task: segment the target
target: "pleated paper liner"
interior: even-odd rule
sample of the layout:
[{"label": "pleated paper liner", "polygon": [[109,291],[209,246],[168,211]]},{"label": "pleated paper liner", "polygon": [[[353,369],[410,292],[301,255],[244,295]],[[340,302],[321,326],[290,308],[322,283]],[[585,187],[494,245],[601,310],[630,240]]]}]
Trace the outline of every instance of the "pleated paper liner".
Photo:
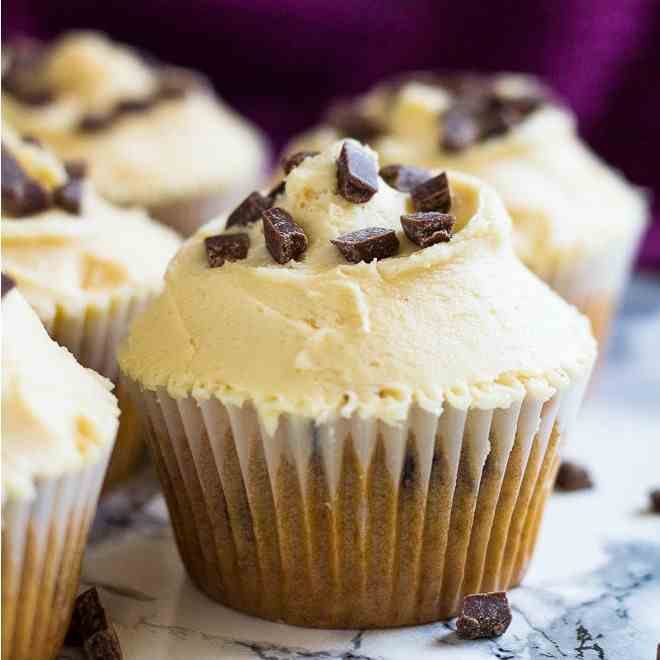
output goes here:
[{"label": "pleated paper liner", "polygon": [[7,500],[2,506],[2,660],[49,660],[56,657],[65,636],[78,586],[81,563],[90,524],[94,516],[110,453],[109,449],[100,460],[84,469],[54,478],[37,480],[35,499],[20,498]]},{"label": "pleated paper liner", "polygon": [[404,626],[445,619],[455,614],[465,593],[504,589],[520,583],[532,555],[547,494],[551,490],[558,463],[558,453],[581,400],[590,370],[584,372],[570,379],[564,373],[556,389],[541,391],[519,385],[519,397],[507,408],[465,410],[447,404],[440,417],[414,406],[404,424],[396,427],[356,416],[321,425],[289,415],[282,416],[274,436],[265,432],[252,406],[225,406],[218,400],[173,399],[163,391],[151,392],[130,384],[149,427],[149,442],[169,508],[180,554],[191,578],[209,596],[233,608],[268,619],[305,626],[349,628]]}]

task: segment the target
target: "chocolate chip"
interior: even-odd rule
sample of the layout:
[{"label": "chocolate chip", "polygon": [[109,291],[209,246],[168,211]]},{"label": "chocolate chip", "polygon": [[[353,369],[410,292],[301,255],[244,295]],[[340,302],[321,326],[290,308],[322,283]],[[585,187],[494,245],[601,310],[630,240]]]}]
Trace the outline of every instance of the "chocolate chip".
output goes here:
[{"label": "chocolate chip", "polygon": [[307,158],[316,156],[320,153],[317,151],[306,151],[302,150],[304,151],[299,151],[283,159],[282,166],[284,170],[287,175],[294,169],[300,165]]},{"label": "chocolate chip", "polygon": [[660,514],[660,488],[652,490],[650,494],[649,493],[650,505],[651,512]]},{"label": "chocolate chip", "polygon": [[73,646],[83,646],[89,658],[95,660],[120,660],[122,656],[120,645],[115,631],[99,598],[97,589],[94,587],[79,595],[76,599],[68,632],[66,638],[66,643]]},{"label": "chocolate chip", "polygon": [[411,195],[415,209],[420,212],[431,211],[436,211],[446,213],[450,210],[451,204],[451,199],[449,185],[447,176],[444,172],[418,185],[412,190]]},{"label": "chocolate chip", "polygon": [[37,213],[48,208],[51,202],[49,192],[26,174],[18,162],[7,148],[3,144],[1,157],[2,177],[1,183],[3,212],[15,217],[23,217]]},{"label": "chocolate chip", "polygon": [[27,134],[29,135],[23,135],[22,138],[23,142],[34,146],[41,147],[43,146],[41,141],[37,138],[35,136],[31,135]]},{"label": "chocolate chip", "polygon": [[401,223],[406,235],[412,242],[421,247],[425,248],[440,242],[446,242],[450,241],[452,234],[452,229],[456,219],[452,215],[431,211],[433,212],[421,212],[403,215],[401,217]]},{"label": "chocolate chip", "polygon": [[42,43],[33,39],[21,37],[11,40],[6,50],[6,55],[3,59],[3,66],[2,81],[3,91],[8,93],[24,104],[38,106],[50,103],[54,98],[54,94],[44,86],[38,75],[38,70],[42,63],[46,50]]},{"label": "chocolate chip", "polygon": [[233,261],[245,259],[247,256],[249,248],[249,237],[247,233],[236,233],[234,234],[222,234],[208,237],[204,240],[207,257],[208,265],[212,268],[223,266],[226,260]]},{"label": "chocolate chip", "polygon": [[15,281],[9,276],[2,272],[1,277],[1,297],[3,297],[13,289],[16,285]]},{"label": "chocolate chip", "polygon": [[561,491],[574,491],[593,488],[593,482],[587,470],[583,467],[575,463],[568,461],[563,461],[559,468],[555,484],[555,489]]},{"label": "chocolate chip", "polygon": [[374,118],[368,116],[361,112],[351,101],[339,101],[332,105],[325,117],[325,123],[336,129],[343,137],[350,137],[366,144],[383,133],[383,126]]},{"label": "chocolate chip", "polygon": [[278,207],[273,207],[263,212],[263,224],[266,246],[277,263],[284,264],[293,259],[299,258],[306,250],[308,246],[308,240],[302,228],[295,223],[291,215],[283,209]]},{"label": "chocolate chip", "polygon": [[443,129],[442,146],[444,150],[451,152],[457,152],[463,150],[477,142],[480,137],[480,129],[477,119],[472,114],[459,106],[448,108],[443,117]]},{"label": "chocolate chip", "polygon": [[270,201],[270,206],[274,205],[275,201],[277,197],[285,192],[286,185],[286,181],[282,180],[268,192],[268,197]]},{"label": "chocolate chip", "polygon": [[506,593],[502,592],[492,592],[467,595],[463,600],[462,610],[456,622],[457,634],[460,638],[465,639],[493,638],[502,635],[510,625],[512,616]]},{"label": "chocolate chip", "polygon": [[83,116],[78,125],[79,131],[90,133],[96,132],[104,130],[110,126],[114,118],[112,111],[103,113],[90,113]]},{"label": "chocolate chip", "polygon": [[258,192],[252,192],[229,216],[226,225],[227,228],[236,225],[247,225],[257,221],[261,218],[262,213],[272,205],[270,198],[263,195]]},{"label": "chocolate chip", "polygon": [[375,161],[365,150],[356,144],[349,142],[344,142],[337,163],[337,178],[339,194],[348,201],[357,204],[366,203],[378,191],[378,174]]},{"label": "chocolate chip", "polygon": [[379,175],[392,187],[402,192],[411,192],[415,187],[431,178],[431,174],[426,170],[418,167],[393,164],[381,168]]},{"label": "chocolate chip", "polygon": [[69,160],[64,162],[64,167],[70,179],[83,179],[87,172],[87,163],[83,160]]},{"label": "chocolate chip", "polygon": [[114,114],[117,116],[123,114],[137,113],[144,112],[152,107],[157,101],[156,97],[150,96],[149,97],[135,98],[130,98],[124,99],[118,102],[114,109]]},{"label": "chocolate chip", "polygon": [[182,68],[171,66],[163,66],[158,69],[158,86],[157,97],[161,99],[168,100],[178,99],[184,97],[187,93],[196,89],[212,88],[210,83],[203,75]]},{"label": "chocolate chip", "polygon": [[80,214],[82,203],[82,198],[83,188],[81,179],[70,179],[68,182],[55,189],[53,193],[53,201],[55,205],[72,214]]},{"label": "chocolate chip", "polygon": [[398,252],[399,242],[394,230],[377,227],[371,227],[344,234],[331,241],[338,249],[348,262],[355,263],[362,261],[368,262],[393,256]]}]

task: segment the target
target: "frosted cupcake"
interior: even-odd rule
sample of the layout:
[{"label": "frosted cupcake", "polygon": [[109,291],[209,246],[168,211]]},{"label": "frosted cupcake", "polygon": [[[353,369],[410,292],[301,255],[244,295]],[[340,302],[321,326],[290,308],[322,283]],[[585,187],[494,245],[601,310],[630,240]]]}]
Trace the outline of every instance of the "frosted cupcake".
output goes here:
[{"label": "frosted cupcake", "polygon": [[304,135],[288,148],[289,153],[302,148],[314,149],[336,140],[338,136],[348,135],[367,141],[376,149],[384,165],[406,163],[431,168],[451,168],[477,175],[496,188],[513,220],[515,249],[526,265],[590,318],[597,339],[602,346],[642,236],[649,210],[642,194],[596,157],[577,136],[574,115],[554,101],[547,90],[533,78],[507,74],[491,76],[460,75],[440,77],[419,73],[384,84],[350,104],[338,106],[329,111],[326,124]]},{"label": "frosted cupcake", "polygon": [[242,197],[241,186],[251,189],[263,178],[268,162],[264,140],[255,128],[224,105],[213,93],[207,82],[192,72],[160,64],[128,47],[112,42],[103,35],[91,32],[73,32],[65,35],[49,45],[21,41],[8,50],[6,71],[3,75],[2,114],[20,131],[43,140],[63,158],[86,160],[98,192],[116,204],[146,206],[151,214],[185,234],[189,234],[203,222]]},{"label": "frosted cupcake", "polygon": [[119,363],[149,421],[150,441],[183,560],[194,582],[214,599],[255,615],[301,625],[329,627],[379,627],[417,624],[454,615],[464,593],[505,589],[521,581],[533,549],[544,504],[557,468],[558,452],[568,434],[596,354],[588,321],[525,268],[513,253],[510,221],[496,193],[473,177],[454,173],[421,179],[408,194],[379,179],[376,155],[355,141],[334,143],[320,154],[289,161],[286,181],[268,196],[254,193],[229,216],[210,223],[188,240],[169,267],[164,291],[134,325],[119,350]]},{"label": "frosted cupcake", "polygon": [[[143,212],[118,208],[101,199],[86,178],[80,163],[62,164],[50,151],[20,139],[6,128],[2,134],[2,269],[12,277],[53,338],[71,351],[82,364],[115,381],[118,374],[115,349],[129,322],[161,287],[166,265],[181,243],[174,232],[147,217]],[[109,477],[114,481],[129,473],[144,452],[144,444],[136,415],[120,387],[118,394],[122,411],[122,423]]]},{"label": "frosted cupcake", "polygon": [[117,429],[119,411],[111,383],[91,370],[80,367],[69,352],[51,340],[36,315],[10,280],[3,273],[2,281],[2,657],[14,660],[48,660],[55,657],[66,632],[77,588],[82,554]]}]

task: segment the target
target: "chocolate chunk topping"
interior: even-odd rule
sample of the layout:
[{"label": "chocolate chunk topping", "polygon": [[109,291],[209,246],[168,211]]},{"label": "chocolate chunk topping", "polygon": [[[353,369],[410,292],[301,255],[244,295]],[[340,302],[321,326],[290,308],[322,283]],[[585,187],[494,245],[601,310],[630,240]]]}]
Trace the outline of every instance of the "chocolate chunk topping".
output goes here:
[{"label": "chocolate chunk topping", "polygon": [[83,188],[81,180],[73,178],[66,183],[54,190],[53,195],[53,201],[55,205],[72,214],[80,214],[82,203],[82,196]]},{"label": "chocolate chunk topping", "polygon": [[89,660],[122,660],[122,653],[118,638],[114,629],[101,631],[93,635],[85,641],[84,648],[86,655]]},{"label": "chocolate chunk topping", "polygon": [[451,204],[451,199],[449,185],[447,176],[444,172],[416,186],[411,192],[411,196],[416,210],[421,212],[430,211],[436,211],[446,213],[450,210]]},{"label": "chocolate chunk topping", "polygon": [[28,134],[22,136],[22,140],[26,143],[34,146],[41,147],[43,146],[41,141],[33,135]]},{"label": "chocolate chunk topping", "polygon": [[381,168],[379,175],[392,187],[402,192],[411,192],[415,187],[431,178],[429,171],[417,167],[394,164]]},{"label": "chocolate chunk topping", "polygon": [[306,151],[302,150],[304,151],[299,151],[283,159],[282,166],[284,170],[287,175],[294,169],[300,165],[306,158],[317,156],[320,153],[317,151]]},{"label": "chocolate chunk topping", "polygon": [[446,242],[450,241],[452,234],[452,229],[456,219],[452,215],[431,211],[433,212],[421,212],[403,215],[401,217],[401,223],[407,237],[414,243],[424,248],[440,242]]},{"label": "chocolate chunk topping", "polygon": [[286,181],[282,180],[268,192],[268,197],[270,201],[270,206],[274,205],[276,199],[279,195],[284,193],[286,186]]},{"label": "chocolate chunk topping", "polygon": [[181,98],[191,91],[195,90],[212,89],[212,85],[206,77],[198,73],[183,68],[172,66],[162,66],[158,68],[158,77],[159,75],[157,98],[165,100],[169,100]]},{"label": "chocolate chunk topping", "polygon": [[1,277],[1,296],[3,297],[13,289],[16,285],[15,281],[9,276],[2,272]]},{"label": "chocolate chunk topping", "polygon": [[103,130],[110,126],[114,118],[112,111],[105,113],[90,113],[84,116],[79,122],[78,127],[80,131],[89,133],[96,132]]},{"label": "chocolate chunk topping", "polygon": [[37,74],[46,50],[44,45],[40,42],[29,38],[21,37],[13,39],[6,47],[6,56],[3,60],[2,82],[3,90],[13,96],[19,101],[25,104],[38,106],[50,103],[54,97],[53,93],[45,87]]},{"label": "chocolate chunk topping", "polygon": [[444,128],[442,147],[447,151],[452,152],[460,151],[476,143],[480,136],[480,128],[477,120],[472,116],[470,112],[459,106],[455,106],[446,111],[443,118]]},{"label": "chocolate chunk topping", "polygon": [[399,242],[394,230],[377,227],[371,227],[344,234],[331,241],[338,249],[348,262],[355,263],[362,261],[369,262],[389,257],[397,254],[399,247]]},{"label": "chocolate chunk topping", "polygon": [[367,116],[356,107],[349,101],[341,101],[334,104],[325,116],[325,122],[335,129],[343,136],[353,138],[361,142],[367,143],[383,133],[383,127],[375,118]]},{"label": "chocolate chunk topping", "polygon": [[358,204],[368,202],[378,189],[378,174],[375,161],[363,148],[350,142],[344,142],[340,155],[337,161],[337,178],[339,194],[348,201]]},{"label": "chocolate chunk topping", "polygon": [[660,488],[652,490],[650,494],[649,493],[650,505],[651,512],[660,514]]},{"label": "chocolate chunk topping", "polygon": [[208,264],[212,268],[223,266],[226,260],[233,261],[245,259],[247,256],[250,242],[248,234],[244,233],[238,233],[234,234],[223,234],[207,237],[205,240],[205,245]]},{"label": "chocolate chunk topping", "polygon": [[22,217],[34,214],[47,209],[50,204],[50,196],[47,190],[26,174],[18,162],[7,148],[3,144],[1,156],[2,178],[1,184],[3,212],[15,217]]},{"label": "chocolate chunk topping", "polygon": [[492,592],[488,593],[472,594],[464,597],[462,609],[456,623],[458,636],[464,639],[494,638],[503,634],[510,625],[512,618],[510,606],[505,592]]},{"label": "chocolate chunk topping", "polygon": [[263,212],[272,206],[272,202],[270,198],[263,195],[258,192],[252,192],[229,216],[226,225],[227,228],[236,225],[247,225],[259,220]]},{"label": "chocolate chunk topping", "polygon": [[295,223],[291,215],[282,208],[274,207],[263,212],[263,224],[266,246],[277,263],[284,264],[293,259],[299,258],[306,250],[308,246],[308,240],[302,228]]},{"label": "chocolate chunk topping", "polygon": [[561,491],[574,491],[593,488],[593,483],[588,471],[583,467],[575,463],[568,461],[563,461],[558,471],[554,489]]},{"label": "chocolate chunk topping", "polygon": [[69,628],[66,639],[67,644],[75,646],[83,646],[89,658],[95,660],[121,660],[122,654],[119,642],[114,628],[107,615],[98,595],[98,590],[94,587],[80,594],[76,599]]},{"label": "chocolate chunk topping", "polygon": [[118,102],[113,111],[115,116],[118,116],[122,114],[137,113],[146,111],[153,106],[157,102],[157,98],[153,96],[137,98],[130,98],[124,99]]},{"label": "chocolate chunk topping", "polygon": [[64,167],[70,179],[83,179],[87,172],[87,165],[85,161],[81,160],[69,160],[64,163]]}]

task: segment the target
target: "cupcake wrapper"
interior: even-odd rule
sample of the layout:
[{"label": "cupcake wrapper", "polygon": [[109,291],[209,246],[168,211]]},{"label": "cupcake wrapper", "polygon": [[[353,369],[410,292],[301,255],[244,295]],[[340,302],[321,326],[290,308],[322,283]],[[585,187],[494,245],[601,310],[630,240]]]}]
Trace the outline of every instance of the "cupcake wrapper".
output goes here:
[{"label": "cupcake wrapper", "polygon": [[48,660],[55,657],[60,648],[66,633],[78,585],[81,562],[90,524],[94,515],[109,456],[109,449],[98,462],[79,471],[51,479],[41,479],[36,482],[36,498],[10,500],[3,504],[2,517],[2,660]]},{"label": "cupcake wrapper", "polygon": [[484,410],[447,407],[439,417],[414,406],[404,424],[396,427],[356,417],[318,425],[306,419],[283,414],[275,435],[268,436],[252,406],[225,406],[217,400],[173,399],[163,391],[153,393],[130,384],[149,429],[149,442],[167,500],[180,553],[192,580],[211,597],[229,606],[265,618],[314,627],[380,627],[408,625],[443,619],[455,614],[465,593],[509,588],[521,581],[534,548],[546,497],[551,489],[558,463],[558,451],[571,424],[585,388],[588,373],[562,385],[550,399],[532,395],[533,388],[507,409]]}]

